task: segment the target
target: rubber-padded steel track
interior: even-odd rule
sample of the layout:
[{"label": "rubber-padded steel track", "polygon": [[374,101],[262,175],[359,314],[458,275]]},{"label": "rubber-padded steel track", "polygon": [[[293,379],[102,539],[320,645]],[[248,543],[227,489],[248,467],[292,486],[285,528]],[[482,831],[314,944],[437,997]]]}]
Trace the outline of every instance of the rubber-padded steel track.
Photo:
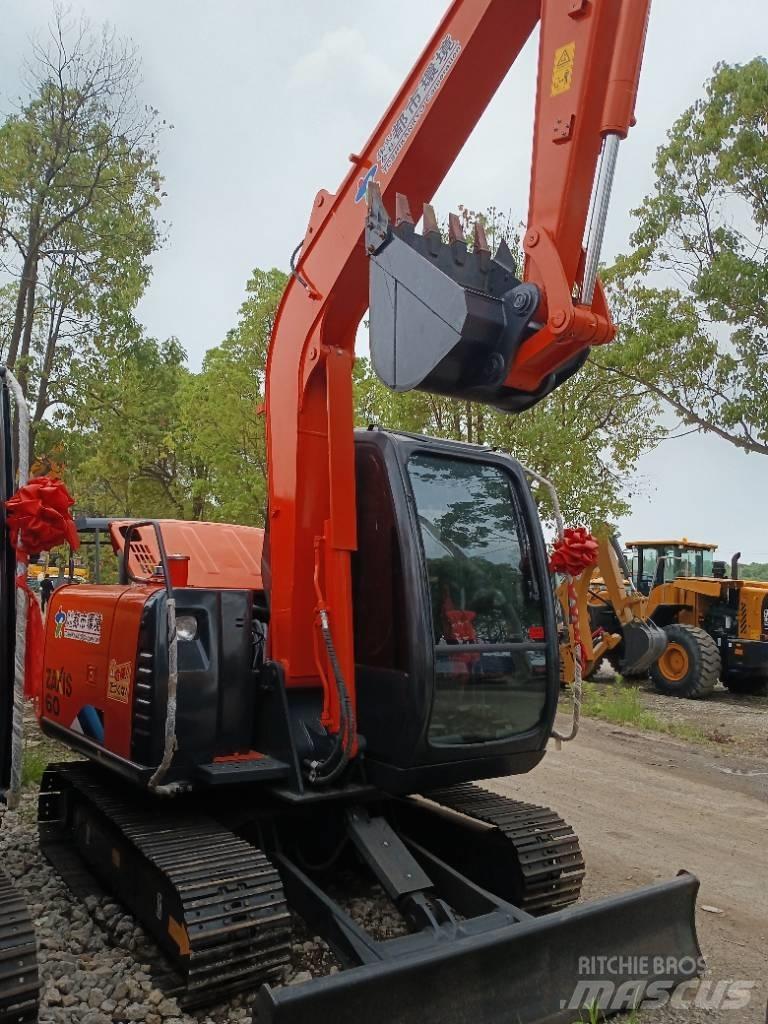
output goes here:
[{"label": "rubber-padded steel track", "polygon": [[74,847],[100,881],[130,910],[164,950],[184,985],[184,1005],[203,1005],[235,991],[257,987],[263,981],[279,980],[290,953],[290,920],[279,875],[265,854],[193,808],[114,784],[105,785],[96,765],[49,765],[41,783],[40,818],[41,847],[53,864],[61,863],[61,845]]},{"label": "rubber-padded steel track", "polygon": [[39,987],[37,963],[37,953],[34,929],[26,906],[18,891],[4,872],[0,871],[0,1024],[27,1024],[37,1020]]},{"label": "rubber-padded steel track", "polygon": [[[562,818],[549,808],[517,801],[490,792],[471,782],[428,792],[425,797],[441,806],[496,828],[509,845],[510,860],[515,861],[517,880],[514,904],[529,913],[539,915],[568,906],[579,898],[585,866],[578,839],[572,829]],[[494,891],[487,874],[474,880]],[[496,894],[509,899],[510,892]]]}]

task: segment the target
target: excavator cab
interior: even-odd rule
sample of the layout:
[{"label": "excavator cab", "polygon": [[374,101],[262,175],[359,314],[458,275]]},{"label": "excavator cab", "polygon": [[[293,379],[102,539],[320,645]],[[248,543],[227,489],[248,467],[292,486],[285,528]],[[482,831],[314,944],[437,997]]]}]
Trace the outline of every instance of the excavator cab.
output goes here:
[{"label": "excavator cab", "polygon": [[396,789],[528,771],[542,756],[554,715],[558,689],[557,633],[544,545],[537,515],[522,468],[510,457],[479,446],[379,430],[356,432],[358,549],[353,568],[356,668],[360,733],[365,737],[367,773],[382,785]]}]

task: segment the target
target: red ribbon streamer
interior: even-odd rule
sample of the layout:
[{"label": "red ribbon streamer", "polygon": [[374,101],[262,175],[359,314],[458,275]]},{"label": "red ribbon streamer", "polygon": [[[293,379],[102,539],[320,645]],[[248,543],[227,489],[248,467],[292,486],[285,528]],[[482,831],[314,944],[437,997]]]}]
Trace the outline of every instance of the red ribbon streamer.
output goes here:
[{"label": "red ribbon streamer", "polygon": [[25,664],[24,694],[27,699],[37,702],[41,695],[43,670],[44,628],[40,606],[28,584],[26,577],[26,563],[24,563],[24,572],[16,577],[16,586],[27,594],[27,614]]},{"label": "red ribbon streamer", "polygon": [[577,598],[573,578],[597,564],[599,555],[598,542],[585,527],[567,528],[563,531],[563,537],[555,542],[549,563],[550,571],[567,575],[569,579],[567,588],[569,609],[569,619],[573,630],[574,652],[580,667],[585,664],[586,654],[580,633]]}]

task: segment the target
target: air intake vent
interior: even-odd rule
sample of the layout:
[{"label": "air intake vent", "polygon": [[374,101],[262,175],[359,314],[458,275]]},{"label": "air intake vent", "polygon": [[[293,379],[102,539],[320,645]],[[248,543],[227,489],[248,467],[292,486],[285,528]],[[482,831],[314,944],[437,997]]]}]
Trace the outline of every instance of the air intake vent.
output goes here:
[{"label": "air intake vent", "polygon": [[144,765],[152,764],[152,741],[153,711],[155,700],[155,687],[154,656],[151,650],[139,649],[134,688],[132,742],[132,760]]}]

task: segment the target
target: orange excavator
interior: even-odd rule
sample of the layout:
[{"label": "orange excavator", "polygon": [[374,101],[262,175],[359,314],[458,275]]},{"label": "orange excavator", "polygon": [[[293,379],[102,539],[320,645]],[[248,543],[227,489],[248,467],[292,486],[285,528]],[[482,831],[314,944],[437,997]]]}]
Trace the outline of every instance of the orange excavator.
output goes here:
[{"label": "orange excavator", "polygon": [[[478,788],[477,781],[528,772],[541,761],[553,730],[558,693],[558,629],[541,526],[523,468],[512,457],[478,446],[353,426],[352,375],[356,329],[369,306],[372,364],[394,391],[417,388],[520,413],[581,368],[592,346],[610,342],[615,332],[596,271],[618,148],[632,121],[650,0],[455,0],[336,193],[318,193],[277,315],[266,368],[268,499],[265,531],[151,521],[110,524],[123,569],[119,585],[61,586],[50,600],[38,702],[43,732],[85,755],[85,761],[49,766],[41,785],[40,832],[44,852],[60,869],[82,891],[84,867],[131,910],[171,959],[181,997],[189,1006],[259,986],[254,1011],[260,1023],[359,1022],[572,1021],[586,1003],[619,1010],[674,986],[701,964],[693,921],[697,880],[690,875],[599,901],[574,905],[585,869],[577,838],[557,813]],[[525,265],[517,268],[505,246],[492,256],[480,224],[469,246],[454,216],[444,243],[429,201],[503,78],[539,22],[539,73]],[[402,933],[384,940],[366,931],[337,895],[346,871],[363,872],[400,914]],[[291,949],[291,910],[330,945],[344,969],[302,984],[278,987]]]}]

